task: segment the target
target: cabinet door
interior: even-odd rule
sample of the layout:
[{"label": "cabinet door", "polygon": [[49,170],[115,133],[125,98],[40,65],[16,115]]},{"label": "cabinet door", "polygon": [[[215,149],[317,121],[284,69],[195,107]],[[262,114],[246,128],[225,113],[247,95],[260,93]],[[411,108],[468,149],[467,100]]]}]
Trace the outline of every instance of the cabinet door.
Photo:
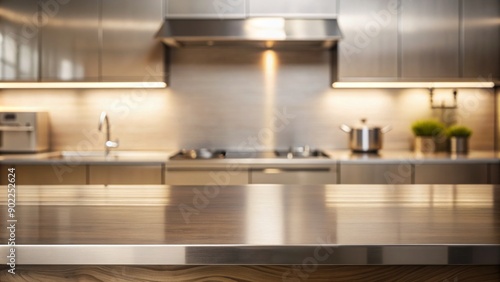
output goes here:
[{"label": "cabinet door", "polygon": [[190,170],[186,169],[167,168],[165,175],[165,184],[172,185],[216,185],[220,186],[227,185],[241,185],[248,184],[248,171],[244,170],[237,170],[209,169],[194,169]]},{"label": "cabinet door", "polygon": [[500,164],[490,164],[490,173],[489,171],[490,179],[490,184],[500,184]]},{"label": "cabinet door", "polygon": [[341,0],[338,21],[344,38],[339,42],[338,67],[339,74],[338,81],[361,80],[366,81],[373,80],[377,78],[393,79],[397,79],[398,75],[398,9],[396,0]]},{"label": "cabinet door", "polygon": [[99,0],[88,0],[86,1],[66,1],[62,4],[54,4],[54,15],[47,16],[45,20],[42,20],[41,29],[41,77],[42,81],[98,81],[99,77],[99,4]]},{"label": "cabinet door", "polygon": [[211,1],[203,0],[167,0],[166,16],[170,18],[245,18],[246,4],[247,0],[215,0]]},{"label": "cabinet door", "polygon": [[454,0],[421,0],[417,1],[409,0],[402,0],[401,5],[401,50],[402,78],[414,78],[431,80],[439,80],[449,78],[458,78],[460,74],[459,69],[459,38],[460,22],[459,5],[460,1]]},{"label": "cabinet door", "polygon": [[[13,165],[0,165],[0,185],[6,185],[11,182],[8,181],[8,174],[10,173],[7,169],[14,168],[16,167]],[[17,179],[12,179],[15,180]]]},{"label": "cabinet door", "polygon": [[488,184],[488,164],[424,164],[415,166],[415,184]]},{"label": "cabinet door", "polygon": [[411,184],[413,171],[411,165],[407,163],[402,164],[340,164],[340,184]]},{"label": "cabinet door", "polygon": [[250,184],[307,184],[336,184],[337,182],[336,171],[329,168],[294,169],[268,168],[263,169],[252,169],[250,172]]},{"label": "cabinet door", "polygon": [[142,166],[136,165],[91,165],[89,168],[89,184],[162,184],[162,165],[146,165]]},{"label": "cabinet door", "polygon": [[155,0],[107,0],[102,2],[102,81],[128,81],[147,82],[164,81],[163,45],[155,37],[161,26],[163,18],[163,1]]},{"label": "cabinet door", "polygon": [[70,166],[66,164],[56,164],[52,165],[2,165],[1,183],[5,184],[6,179],[4,176],[6,172],[6,167],[15,167],[16,175],[16,184],[23,185],[69,185],[86,184],[86,166]]},{"label": "cabinet door", "polygon": [[2,0],[0,11],[0,81],[38,81],[39,56],[38,47],[38,35],[39,35],[37,14],[38,8],[37,1],[29,0]]},{"label": "cabinet door", "polygon": [[464,0],[463,3],[463,60],[463,76],[478,81],[486,80],[490,81],[490,77],[500,79],[500,23],[498,19],[500,18],[500,1],[496,0]]},{"label": "cabinet door", "polygon": [[259,0],[247,0],[249,4],[248,12],[250,16],[279,16],[302,17],[335,18],[337,14],[337,0],[317,0],[313,1],[307,0],[277,0],[273,1]]}]

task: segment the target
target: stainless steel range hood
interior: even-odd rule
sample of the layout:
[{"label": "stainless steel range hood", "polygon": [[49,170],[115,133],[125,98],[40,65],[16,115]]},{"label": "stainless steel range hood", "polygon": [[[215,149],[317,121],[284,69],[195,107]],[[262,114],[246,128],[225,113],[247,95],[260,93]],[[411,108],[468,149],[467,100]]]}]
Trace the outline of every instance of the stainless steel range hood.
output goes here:
[{"label": "stainless steel range hood", "polygon": [[276,17],[253,17],[244,19],[166,19],[161,29],[157,35],[167,45],[173,47],[230,46],[266,48],[283,48],[287,49],[306,48],[314,48],[327,49],[332,48],[341,37],[340,31],[336,19],[288,19]]}]

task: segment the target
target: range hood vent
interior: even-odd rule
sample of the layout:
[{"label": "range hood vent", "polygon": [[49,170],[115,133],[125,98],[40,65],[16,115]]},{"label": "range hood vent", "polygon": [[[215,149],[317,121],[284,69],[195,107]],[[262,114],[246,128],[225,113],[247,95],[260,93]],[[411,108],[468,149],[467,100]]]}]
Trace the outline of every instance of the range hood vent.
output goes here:
[{"label": "range hood vent", "polygon": [[274,17],[252,17],[243,19],[166,19],[161,29],[157,35],[166,45],[173,47],[205,47],[216,46],[265,48],[288,49],[306,48],[331,49],[342,36],[336,19],[294,19]]}]

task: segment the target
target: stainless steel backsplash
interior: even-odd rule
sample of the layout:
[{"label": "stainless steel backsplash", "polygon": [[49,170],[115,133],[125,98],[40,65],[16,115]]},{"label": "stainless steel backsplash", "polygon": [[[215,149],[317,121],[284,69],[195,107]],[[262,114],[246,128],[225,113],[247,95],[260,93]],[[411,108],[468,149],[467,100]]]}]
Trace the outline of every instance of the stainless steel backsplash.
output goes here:
[{"label": "stainless steel backsplash", "polygon": [[[112,127],[112,138],[119,137],[121,149],[163,149],[208,147],[212,148],[247,149],[286,148],[290,146],[309,145],[313,147],[348,149],[347,135],[338,129],[341,123],[354,124],[361,118],[367,118],[369,123],[382,126],[390,124],[395,128],[384,136],[384,149],[410,149],[413,138],[410,128],[412,122],[421,118],[434,117],[457,121],[471,127],[474,132],[470,143],[472,150],[493,150],[495,141],[495,107],[493,90],[459,89],[458,98],[459,109],[454,112],[442,112],[430,108],[428,91],[420,89],[360,89],[356,90],[334,89],[330,87],[330,54],[326,51],[263,51],[247,49],[174,49],[172,55],[170,85],[168,89],[128,90],[0,90],[0,107],[39,107],[49,111],[51,119],[51,142],[53,150],[102,150],[103,134],[96,131],[99,114],[102,110],[108,111]],[[435,90],[435,101],[452,100],[451,90]]]}]

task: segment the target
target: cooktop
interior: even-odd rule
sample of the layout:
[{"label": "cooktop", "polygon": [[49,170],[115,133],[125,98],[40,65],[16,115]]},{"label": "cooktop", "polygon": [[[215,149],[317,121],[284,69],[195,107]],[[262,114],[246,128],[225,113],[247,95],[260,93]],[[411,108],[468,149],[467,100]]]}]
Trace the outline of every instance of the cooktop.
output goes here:
[{"label": "cooktop", "polygon": [[193,150],[181,150],[171,157],[169,158],[172,160],[189,160],[212,159],[217,159],[260,158],[283,158],[287,159],[306,158],[329,158],[322,150],[313,150],[301,152],[296,152],[284,149],[283,150],[255,151],[239,151],[223,150],[195,149]]}]

